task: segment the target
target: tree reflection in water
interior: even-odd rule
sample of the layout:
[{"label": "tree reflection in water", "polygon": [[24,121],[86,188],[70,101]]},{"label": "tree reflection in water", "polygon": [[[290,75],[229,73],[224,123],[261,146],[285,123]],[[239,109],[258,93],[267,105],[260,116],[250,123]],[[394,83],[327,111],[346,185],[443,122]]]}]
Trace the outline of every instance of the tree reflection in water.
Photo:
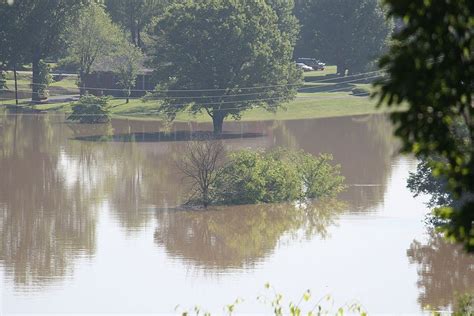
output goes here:
[{"label": "tree reflection in water", "polygon": [[229,269],[237,269],[255,265],[271,254],[284,235],[290,238],[310,238],[317,234],[322,238],[327,237],[329,228],[336,223],[338,216],[345,210],[346,204],[335,200],[327,200],[304,205],[284,204],[268,204],[220,207],[203,211],[188,211],[180,210],[158,211],[157,216],[158,225],[154,235],[155,242],[164,249],[170,256],[181,259],[187,264],[198,267],[206,271],[219,271]]},{"label": "tree reflection in water", "polygon": [[428,306],[432,309],[437,310],[452,310],[458,295],[466,293],[474,293],[474,256],[468,254],[458,245],[448,243],[440,234],[434,232],[430,232],[428,241],[424,243],[414,240],[407,251],[407,255],[411,264],[417,264],[418,278],[417,284],[420,290],[418,301],[422,308]]},{"label": "tree reflection in water", "polygon": [[63,277],[69,274],[75,259],[81,256],[92,256],[95,251],[95,213],[88,203],[93,200],[89,191],[85,190],[80,181],[72,183],[66,181],[65,170],[61,168],[61,146],[57,136],[62,133],[52,133],[52,124],[56,124],[45,117],[19,117],[12,118],[2,117],[0,140],[2,151],[0,155],[0,173],[2,177],[0,184],[0,259],[3,263],[8,275],[12,276],[17,286],[31,287],[44,285],[59,277]]}]

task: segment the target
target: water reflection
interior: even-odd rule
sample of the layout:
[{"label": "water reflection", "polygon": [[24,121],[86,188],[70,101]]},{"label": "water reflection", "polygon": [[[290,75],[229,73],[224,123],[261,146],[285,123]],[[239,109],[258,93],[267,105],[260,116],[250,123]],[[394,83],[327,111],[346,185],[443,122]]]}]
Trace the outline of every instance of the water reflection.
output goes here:
[{"label": "water reflection", "polygon": [[[182,204],[186,196],[186,187],[177,175],[176,164],[185,145],[177,136],[212,130],[212,124],[180,123],[170,125],[144,121],[114,120],[109,124],[94,125],[66,124],[63,117],[52,115],[16,115],[1,117],[0,152],[0,261],[16,284],[26,286],[46,284],[72,274],[75,263],[81,257],[91,258],[96,254],[97,220],[100,212],[107,208],[114,222],[103,224],[118,226],[128,235],[141,231],[156,218],[158,225],[155,234],[155,242],[165,249],[170,255],[207,269],[219,270],[254,265],[273,252],[282,238],[296,232],[325,237],[327,228],[334,224],[342,208],[339,203],[320,205],[304,212],[288,205],[234,207],[201,213],[165,211],[156,214],[151,210],[173,208]],[[389,123],[382,116],[294,121],[241,122],[227,123],[226,129],[232,137],[224,140],[228,149],[287,147],[300,148],[314,154],[325,152],[333,154],[349,184],[375,184],[375,187],[352,187],[342,196],[351,211],[372,209],[383,201],[385,186],[390,176],[392,154],[395,150]],[[163,135],[168,135],[165,141],[147,139],[145,135]]]},{"label": "water reflection", "polygon": [[90,196],[81,183],[76,182],[69,185],[66,180],[66,171],[60,167],[61,161],[61,143],[58,138],[59,133],[53,132],[52,123],[42,118],[34,117],[28,118],[16,117],[12,120],[3,119],[1,123],[1,135],[0,172],[1,176],[0,187],[0,259],[14,279],[17,285],[30,286],[47,283],[55,278],[67,275],[72,267],[74,259],[80,256],[92,256],[95,251],[95,213],[89,203]]},{"label": "water reflection", "polygon": [[170,256],[181,259],[192,266],[197,266],[207,271],[213,270],[218,271],[253,266],[271,254],[282,237],[299,238],[303,237],[310,238],[317,234],[322,238],[326,238],[330,227],[336,224],[337,218],[346,208],[346,204],[335,200],[329,200],[301,205],[286,204],[254,205],[222,207],[206,211],[184,211],[174,210],[157,212],[157,220],[158,224],[154,236],[155,241],[159,246],[164,248]]},{"label": "water reflection", "polygon": [[474,256],[466,254],[464,250],[458,245],[454,245],[446,242],[440,234],[431,231],[428,241],[424,243],[414,240],[407,252],[410,263],[417,265],[418,275],[418,280],[417,284],[420,290],[418,301],[422,308],[429,306],[435,310],[452,310],[453,306],[456,302],[457,295],[468,293],[474,293]]},{"label": "water reflection", "polygon": [[302,149],[313,154],[328,153],[333,154],[335,163],[341,164],[342,172],[350,188],[340,196],[351,205],[351,211],[369,211],[374,209],[382,202],[392,170],[391,165],[399,147],[393,136],[393,128],[389,121],[382,115],[368,116],[332,118],[320,120],[280,121],[274,123],[273,132],[275,146],[282,146]]}]

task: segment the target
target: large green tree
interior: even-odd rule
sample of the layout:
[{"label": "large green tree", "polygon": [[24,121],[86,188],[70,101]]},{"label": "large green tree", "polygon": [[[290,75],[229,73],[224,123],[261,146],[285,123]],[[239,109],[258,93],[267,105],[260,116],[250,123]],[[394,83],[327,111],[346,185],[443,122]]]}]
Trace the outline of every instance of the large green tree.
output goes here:
[{"label": "large green tree", "polygon": [[439,208],[436,213],[446,221],[444,229],[448,236],[464,243],[468,251],[474,251],[474,109],[473,105],[474,69],[474,2],[470,0],[409,0],[384,0],[388,4],[389,16],[404,20],[404,25],[394,36],[389,52],[381,59],[380,65],[389,75],[377,84],[379,90],[378,97],[380,102],[396,106],[407,103],[409,109],[390,115],[397,128],[395,134],[401,137],[404,151],[412,151],[422,157],[439,157],[430,164],[435,176],[443,176],[455,201],[454,205]]},{"label": "large green tree", "polygon": [[275,110],[283,103],[294,97],[302,74],[291,61],[297,28],[296,19],[291,15],[292,2],[254,0],[245,2],[232,0],[205,0],[201,1],[185,1],[172,5],[156,25],[154,33],[157,38],[153,63],[163,87],[155,92],[155,97],[164,99],[161,109],[170,119],[174,119],[179,111],[188,111],[195,113],[206,112],[212,117],[215,133],[221,133],[224,119],[230,116],[238,119],[243,111],[258,106],[262,106],[269,110]]},{"label": "large green tree", "polygon": [[124,93],[126,97],[126,103],[129,103],[129,99],[131,95],[132,91],[136,84],[136,80],[139,74],[143,67],[144,60],[144,56],[140,49],[128,42],[122,44],[117,52],[113,62],[113,69],[115,74],[118,79],[117,84],[122,88]]},{"label": "large green tree", "polygon": [[316,56],[327,63],[337,65],[337,72],[343,76],[346,72],[356,73],[366,70],[370,64],[382,54],[389,34],[391,33],[392,23],[386,19],[378,0],[298,0],[295,12],[302,24],[302,28],[296,51],[298,57],[309,57]]},{"label": "large green tree", "polygon": [[81,95],[85,91],[84,80],[86,75],[90,74],[95,64],[108,56],[110,56],[117,52],[120,46],[128,44],[120,28],[112,22],[110,18],[101,5],[92,2],[80,10],[77,20],[69,27],[68,38],[69,46],[67,59],[78,65],[81,90]]},{"label": "large green tree", "polygon": [[[7,15],[11,14],[13,19],[18,17],[18,24],[8,32],[15,40],[8,45],[21,44],[21,49],[17,48],[13,49],[13,53],[22,55],[32,63],[33,76],[32,89],[32,101],[40,101],[40,95],[39,91],[41,87],[39,78],[40,70],[39,66],[41,60],[64,48],[64,36],[66,27],[71,23],[79,9],[85,1],[81,0],[76,1],[72,0],[15,0],[11,5],[1,4],[2,10],[7,10]],[[6,23],[2,20],[2,29]]]},{"label": "large green tree", "polygon": [[29,11],[28,3],[24,2],[20,2],[13,6],[12,3],[4,2],[0,2],[0,24],[0,72],[4,71],[8,69],[13,71],[15,82],[15,89],[16,101],[18,105],[17,70],[17,68],[25,62],[29,60],[29,53],[27,43],[25,40],[24,27]]}]

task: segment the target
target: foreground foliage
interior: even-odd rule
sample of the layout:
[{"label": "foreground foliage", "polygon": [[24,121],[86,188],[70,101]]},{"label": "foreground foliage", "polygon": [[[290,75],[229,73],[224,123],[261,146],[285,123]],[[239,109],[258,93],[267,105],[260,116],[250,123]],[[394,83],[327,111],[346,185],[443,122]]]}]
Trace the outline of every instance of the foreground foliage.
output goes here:
[{"label": "foreground foliage", "polygon": [[[268,314],[279,316],[287,315],[294,316],[298,316],[305,315],[309,316],[324,315],[333,315],[342,316],[345,314],[365,316],[368,314],[358,302],[344,304],[338,308],[334,308],[334,300],[329,294],[315,299],[310,290],[306,290],[301,296],[298,302],[286,301],[283,294],[277,292],[274,287],[267,283],[265,285],[265,289],[269,292],[257,297],[257,300],[272,310]],[[240,304],[244,303],[244,299],[238,298],[233,303],[226,305],[223,309],[226,315],[233,315]],[[206,316],[210,316],[212,313],[203,311],[199,306],[195,306],[193,310],[196,316],[202,314]],[[188,311],[183,311],[180,315],[185,316],[193,315]],[[179,311],[179,304],[175,309]]]},{"label": "foreground foliage", "polygon": [[109,121],[109,117],[110,113],[108,105],[108,97],[98,97],[90,95],[87,95],[80,98],[72,107],[73,112],[67,118],[68,120],[77,121],[81,123],[105,123]]},{"label": "foreground foliage", "polygon": [[[389,53],[380,60],[380,67],[386,69],[389,76],[387,80],[380,81],[377,85],[380,90],[378,95],[380,103],[387,102],[390,106],[405,103],[409,105],[408,110],[391,114],[392,121],[398,126],[396,133],[403,140],[403,150],[413,152],[421,157],[440,157],[439,161],[432,165],[434,175],[444,177],[455,200],[462,202],[460,206],[447,206],[437,209],[436,214],[447,222],[442,228],[448,237],[463,242],[468,251],[474,251],[474,171],[474,111],[472,98],[474,83],[474,54],[472,50],[474,46],[474,2],[467,0],[406,1],[392,0],[384,0],[388,5],[389,15],[396,19],[403,19],[405,25],[394,37]],[[460,123],[466,132],[462,137],[456,132]]]}]

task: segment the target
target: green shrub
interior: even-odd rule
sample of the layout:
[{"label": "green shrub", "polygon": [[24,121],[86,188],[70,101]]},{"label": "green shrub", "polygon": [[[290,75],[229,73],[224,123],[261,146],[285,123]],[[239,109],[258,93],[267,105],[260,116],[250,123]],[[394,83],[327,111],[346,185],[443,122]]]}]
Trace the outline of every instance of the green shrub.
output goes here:
[{"label": "green shrub", "polygon": [[90,95],[87,95],[80,98],[72,107],[73,112],[67,118],[68,120],[77,121],[81,123],[107,123],[110,119],[110,113],[108,103],[109,97],[98,97]]},{"label": "green shrub", "polygon": [[49,95],[49,93],[48,86],[53,82],[52,77],[50,73],[50,67],[47,63],[42,60],[39,61],[38,68],[39,66],[38,81],[36,84],[40,85],[37,91],[38,95],[39,93],[39,98],[42,99],[47,99]]},{"label": "green shrub", "polygon": [[332,155],[326,154],[322,154],[316,157],[315,157],[302,151],[297,153],[295,159],[298,170],[304,186],[304,197],[313,199],[317,199],[329,197],[334,197],[346,188],[344,184],[345,178],[340,175],[340,165],[330,165],[333,159]]},{"label": "green shrub", "polygon": [[330,164],[332,157],[328,155],[322,155],[315,157],[302,151],[296,152],[281,149],[277,149],[266,153],[260,152],[242,151],[231,154],[227,163],[220,171],[220,175],[215,183],[216,203],[225,204],[240,204],[273,203],[288,201],[293,201],[306,198],[317,199],[328,197],[333,197],[344,189],[344,177],[340,175],[340,166],[334,166]]},{"label": "green shrub", "polygon": [[457,301],[456,307],[453,313],[454,316],[463,316],[465,315],[470,316],[474,316],[474,293],[468,294],[470,293],[468,293],[459,297]]}]

